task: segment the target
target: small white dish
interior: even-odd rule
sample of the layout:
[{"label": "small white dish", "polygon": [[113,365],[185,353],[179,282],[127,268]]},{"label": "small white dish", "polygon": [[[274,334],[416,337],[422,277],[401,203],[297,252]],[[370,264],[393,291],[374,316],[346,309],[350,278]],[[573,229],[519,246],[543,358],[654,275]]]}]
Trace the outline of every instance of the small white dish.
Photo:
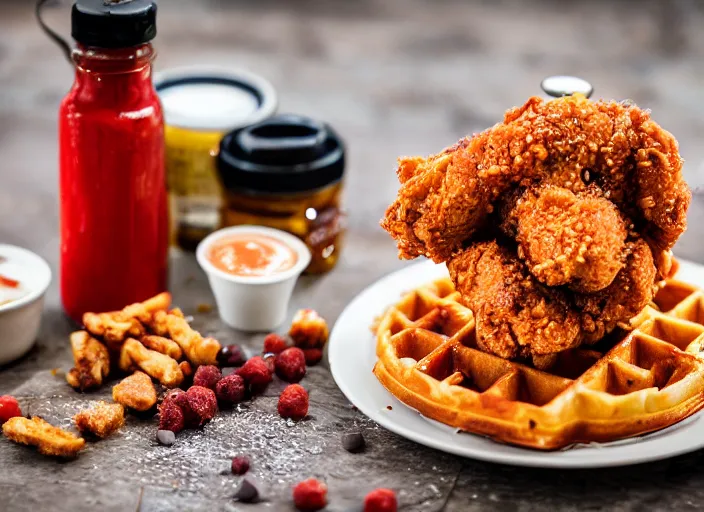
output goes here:
[{"label": "small white dish", "polygon": [[51,269],[44,259],[30,251],[16,246],[0,244],[0,275],[20,282],[16,295],[8,295],[9,302],[0,305],[0,365],[6,364],[19,358],[28,352],[34,343],[39,330],[43,308],[44,298],[45,293],[51,281]]},{"label": "small white dish", "polygon": [[[455,429],[427,418],[398,400],[382,386],[372,372],[376,359],[376,339],[370,328],[375,319],[389,306],[398,301],[402,294],[420,285],[447,275],[446,265],[435,265],[430,261],[409,266],[378,281],[363,291],[346,307],[333,328],[328,346],[330,368],[336,383],[349,400],[363,413],[387,429],[415,442],[446,452],[475,459],[520,466],[563,468],[589,468],[628,465],[663,459],[704,448],[704,413],[698,413],[668,428],[646,435],[610,443],[581,445],[560,451],[544,452],[499,443],[477,435],[459,432]],[[704,288],[704,266],[680,260],[680,268],[676,278]]]},{"label": "small white dish", "polygon": [[[206,273],[215,298],[221,319],[228,325],[236,329],[253,332],[262,331],[271,331],[283,323],[286,317],[289,301],[297,279],[310,262],[311,254],[307,246],[297,237],[287,232],[262,226],[244,225],[220,229],[212,233],[199,244],[196,250],[196,257],[199,264]],[[292,249],[297,255],[297,262],[289,269],[264,276],[242,276],[230,274],[215,267],[208,258],[208,252],[213,243],[227,236],[244,234],[263,235],[277,239]]]}]

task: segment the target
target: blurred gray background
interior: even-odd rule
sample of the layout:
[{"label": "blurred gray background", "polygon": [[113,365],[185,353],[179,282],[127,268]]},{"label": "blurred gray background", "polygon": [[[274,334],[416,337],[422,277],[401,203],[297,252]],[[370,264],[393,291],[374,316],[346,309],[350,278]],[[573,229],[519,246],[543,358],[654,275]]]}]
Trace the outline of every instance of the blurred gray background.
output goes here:
[{"label": "blurred gray background", "polygon": [[[280,111],[303,113],[330,122],[347,140],[349,151],[348,201],[352,234],[379,243],[380,257],[391,266],[397,265],[393,244],[376,224],[397,188],[394,166],[398,155],[434,153],[464,135],[487,127],[500,120],[504,110],[539,92],[540,79],[551,74],[576,74],[593,82],[596,98],[632,98],[641,106],[651,108],[655,119],[679,139],[689,181],[694,189],[702,184],[704,117],[704,3],[693,0],[656,1],[496,1],[468,2],[444,0],[270,1],[164,0],[160,1],[157,70],[179,65],[212,64],[247,68],[270,79],[280,94]],[[60,52],[38,29],[32,14],[33,0],[0,2],[0,240],[35,249],[55,262],[57,254],[57,108],[60,100],[72,83],[72,71]],[[53,3],[46,16],[61,33],[69,35],[69,0]],[[698,234],[691,229],[678,246],[679,255],[703,261]],[[695,200],[689,219],[701,218],[704,206]]]}]

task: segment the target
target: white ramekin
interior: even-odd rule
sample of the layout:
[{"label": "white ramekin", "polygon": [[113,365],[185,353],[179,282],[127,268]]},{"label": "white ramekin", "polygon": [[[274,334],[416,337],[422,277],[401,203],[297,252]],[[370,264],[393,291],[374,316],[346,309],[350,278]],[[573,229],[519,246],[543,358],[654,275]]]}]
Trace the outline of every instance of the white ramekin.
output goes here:
[{"label": "white ramekin", "polygon": [[0,306],[0,365],[6,364],[19,358],[28,352],[34,343],[40,327],[45,293],[51,281],[51,270],[46,261],[31,251],[15,246],[0,243],[0,258],[7,260],[0,265],[0,272],[10,278],[20,280],[20,286],[27,288],[28,293],[18,299]]},{"label": "white ramekin", "polygon": [[[310,263],[311,254],[307,246],[297,237],[281,230],[253,225],[244,225],[220,229],[206,237],[198,246],[196,252],[197,261],[207,275],[222,321],[233,328],[245,331],[270,331],[282,324],[286,317],[289,302],[297,278]],[[255,234],[266,235],[280,240],[296,252],[298,259],[295,265],[290,269],[267,276],[236,276],[220,270],[213,265],[207,257],[211,245],[222,238],[238,234]]]}]

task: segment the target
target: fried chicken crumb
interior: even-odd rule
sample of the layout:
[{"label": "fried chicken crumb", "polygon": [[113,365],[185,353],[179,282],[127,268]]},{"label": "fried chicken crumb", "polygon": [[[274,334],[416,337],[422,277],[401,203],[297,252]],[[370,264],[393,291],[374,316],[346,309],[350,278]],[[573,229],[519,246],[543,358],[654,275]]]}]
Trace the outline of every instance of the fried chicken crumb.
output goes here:
[{"label": "fried chicken crumb", "polygon": [[113,387],[112,395],[115,402],[129,408],[139,411],[146,411],[154,407],[157,401],[157,393],[150,377],[145,373],[138,371],[124,379],[119,383]]},{"label": "fried chicken crumb", "polygon": [[103,401],[100,401],[93,404],[87,409],[81,411],[74,416],[74,421],[78,429],[82,432],[88,432],[102,439],[107,437],[124,425],[124,407],[120,404],[109,404]]},{"label": "fried chicken crumb", "polygon": [[51,424],[41,418],[35,416],[30,419],[23,417],[15,417],[5,422],[2,428],[4,435],[9,439],[17,443],[37,447],[38,451],[45,455],[61,457],[74,457],[85,447],[85,440],[73,434]]}]

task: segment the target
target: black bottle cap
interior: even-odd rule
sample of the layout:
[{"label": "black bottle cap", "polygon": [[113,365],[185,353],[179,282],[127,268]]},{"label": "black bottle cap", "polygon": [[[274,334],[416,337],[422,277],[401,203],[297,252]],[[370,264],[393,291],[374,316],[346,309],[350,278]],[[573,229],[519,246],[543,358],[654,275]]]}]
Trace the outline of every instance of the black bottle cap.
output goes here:
[{"label": "black bottle cap", "polygon": [[72,37],[78,42],[84,45],[105,48],[124,48],[136,46],[152,40],[156,35],[156,17],[157,5],[151,0],[77,0],[72,9]]},{"label": "black bottle cap", "polygon": [[339,181],[344,173],[344,145],[340,138],[328,125],[303,116],[287,114],[275,116],[256,124],[229,133],[221,141],[218,159],[218,168],[221,179],[226,189],[257,193],[282,193],[312,191]]}]

